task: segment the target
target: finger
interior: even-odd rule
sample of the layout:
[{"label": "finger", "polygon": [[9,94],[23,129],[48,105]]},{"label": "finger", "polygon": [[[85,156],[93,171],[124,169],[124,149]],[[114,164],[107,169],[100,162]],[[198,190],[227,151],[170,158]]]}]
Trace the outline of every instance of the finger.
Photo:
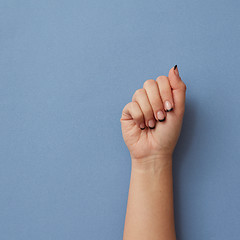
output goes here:
[{"label": "finger", "polygon": [[164,110],[162,101],[160,95],[158,86],[156,81],[152,79],[148,79],[150,80],[145,81],[143,85],[143,89],[144,88],[146,92],[150,103],[153,110],[154,115],[156,120],[161,122],[165,120],[165,115],[166,115]]},{"label": "finger", "polygon": [[154,129],[155,127],[155,119],[153,113],[153,111],[148,98],[146,92],[144,88],[143,88],[136,90],[136,91],[133,96],[132,101],[136,101],[139,105],[143,113],[145,121],[145,125],[151,129]]},{"label": "finger", "polygon": [[135,122],[138,126],[140,128],[143,130],[145,128],[144,117],[144,116],[140,107],[138,103],[136,102],[129,102],[128,105],[127,103],[123,109],[122,114],[120,121],[130,120],[134,120]]},{"label": "finger", "polygon": [[185,102],[186,88],[187,90],[185,83],[182,81],[180,75],[179,77],[179,72],[176,64],[175,66],[170,69],[168,77],[172,90],[174,101],[175,106],[176,114],[183,114],[185,109]]},{"label": "finger", "polygon": [[168,77],[164,76],[159,76],[156,80],[156,81],[158,85],[159,89],[163,104],[164,104],[164,108],[166,112],[168,112],[172,111],[174,107],[174,103],[172,93],[172,91]]}]

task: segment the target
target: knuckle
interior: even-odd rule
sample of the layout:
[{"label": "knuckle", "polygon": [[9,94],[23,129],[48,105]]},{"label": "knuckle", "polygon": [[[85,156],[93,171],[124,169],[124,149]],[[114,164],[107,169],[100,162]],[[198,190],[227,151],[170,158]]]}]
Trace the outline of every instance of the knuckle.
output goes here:
[{"label": "knuckle", "polygon": [[142,95],[145,94],[145,90],[142,88],[137,90],[138,95]]},{"label": "knuckle", "polygon": [[142,89],[137,89],[133,95],[132,99],[134,99],[140,96],[145,93],[145,90],[141,88]]},{"label": "knuckle", "polygon": [[128,103],[124,106],[122,110],[122,115],[126,110],[127,109],[128,109],[131,103],[130,101],[129,103]]},{"label": "knuckle", "polygon": [[168,80],[168,78],[166,76],[162,75],[160,76],[158,76],[156,80],[159,84],[160,82]]},{"label": "knuckle", "polygon": [[185,91],[187,90],[186,84],[183,82],[181,82],[180,88]]},{"label": "knuckle", "polygon": [[146,80],[143,85],[144,89],[145,87],[149,87],[150,85],[150,87],[155,85],[155,80],[151,79],[147,80]]},{"label": "knuckle", "polygon": [[129,106],[132,111],[138,107],[138,106],[137,102],[133,101],[129,103]]}]

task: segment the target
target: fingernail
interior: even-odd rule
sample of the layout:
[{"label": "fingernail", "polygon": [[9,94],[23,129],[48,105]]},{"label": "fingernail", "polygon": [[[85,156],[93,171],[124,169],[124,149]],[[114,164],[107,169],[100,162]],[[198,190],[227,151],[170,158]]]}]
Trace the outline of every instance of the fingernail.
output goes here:
[{"label": "fingernail", "polygon": [[178,77],[179,75],[179,73],[177,65],[175,65],[174,68],[174,72]]},{"label": "fingernail", "polygon": [[151,119],[151,120],[148,121],[148,125],[150,129],[154,129],[155,127],[155,121]]},{"label": "fingernail", "polygon": [[145,124],[143,123],[140,124],[140,129],[143,130],[145,129]]},{"label": "fingernail", "polygon": [[165,118],[164,114],[161,110],[157,112],[157,117],[160,122],[164,121],[165,119]]},{"label": "fingernail", "polygon": [[172,104],[168,101],[165,101],[164,105],[166,113],[167,112],[169,112],[173,110]]}]

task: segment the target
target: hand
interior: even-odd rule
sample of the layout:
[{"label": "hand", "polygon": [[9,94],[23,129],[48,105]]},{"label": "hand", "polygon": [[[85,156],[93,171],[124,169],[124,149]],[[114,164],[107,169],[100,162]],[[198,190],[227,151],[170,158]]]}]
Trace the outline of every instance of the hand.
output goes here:
[{"label": "hand", "polygon": [[166,76],[159,76],[156,81],[152,79],[145,81],[143,88],[136,90],[132,98],[132,102],[130,102],[123,108],[122,115],[120,120],[121,124],[123,138],[130,152],[131,158],[137,161],[142,161],[146,162],[146,160],[155,158],[162,158],[171,157],[180,134],[185,107],[185,100],[186,86],[179,75],[177,66],[176,65],[170,69],[168,77]]}]

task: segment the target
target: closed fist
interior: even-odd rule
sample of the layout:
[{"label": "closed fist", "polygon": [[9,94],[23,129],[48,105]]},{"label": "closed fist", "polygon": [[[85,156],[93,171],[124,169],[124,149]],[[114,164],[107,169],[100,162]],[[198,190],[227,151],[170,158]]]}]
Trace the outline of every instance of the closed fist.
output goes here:
[{"label": "closed fist", "polygon": [[153,156],[161,157],[164,156],[172,156],[176,144],[180,134],[185,107],[185,98],[186,86],[179,75],[180,74],[176,65],[170,69],[168,76],[160,76],[155,80],[151,79],[144,82],[143,88],[136,90],[132,97],[132,101],[125,105],[123,109],[121,119],[120,118],[123,138],[130,152],[131,158],[137,160],[146,159]]}]

